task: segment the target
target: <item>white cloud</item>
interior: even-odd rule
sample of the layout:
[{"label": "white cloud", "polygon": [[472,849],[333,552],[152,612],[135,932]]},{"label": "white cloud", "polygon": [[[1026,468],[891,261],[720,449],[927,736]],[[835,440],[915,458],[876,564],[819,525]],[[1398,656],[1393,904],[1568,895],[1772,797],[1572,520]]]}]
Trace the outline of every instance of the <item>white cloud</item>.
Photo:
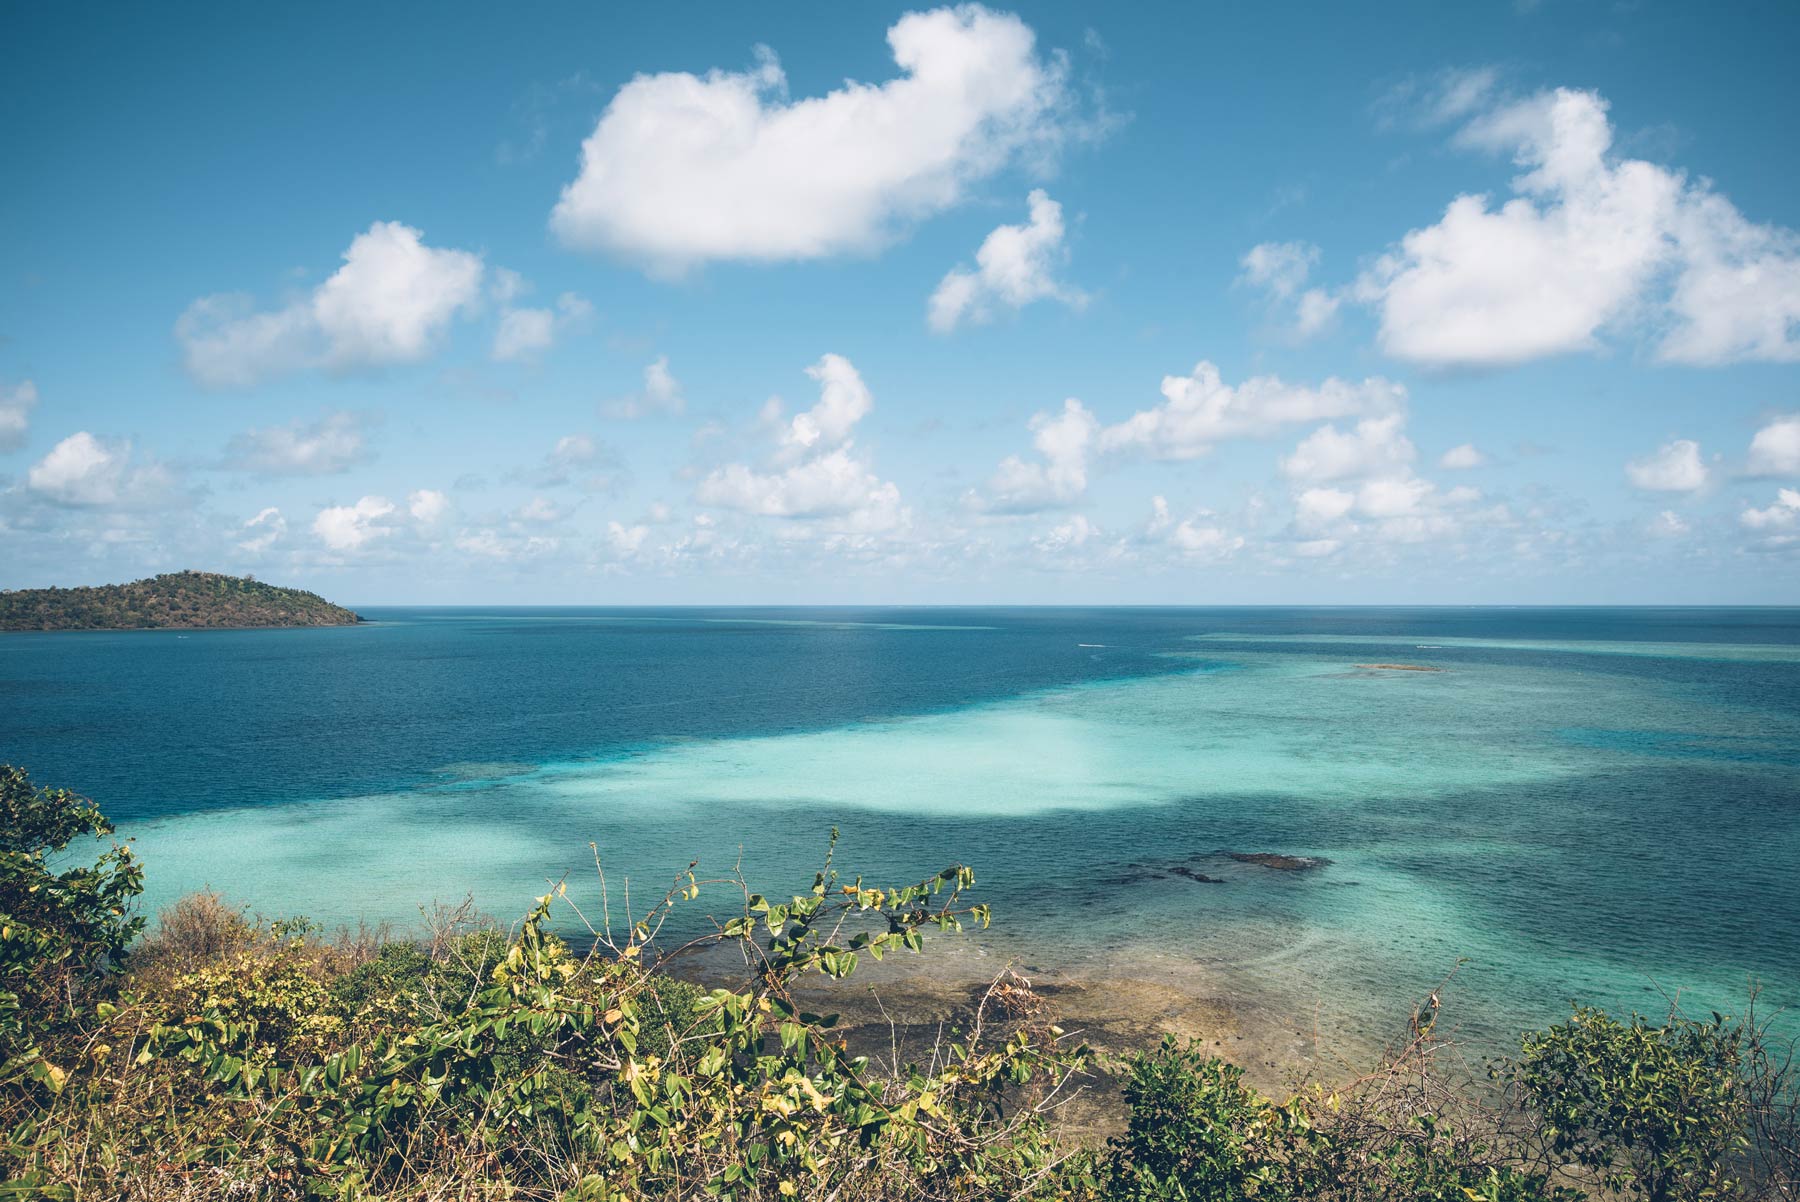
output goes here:
[{"label": "white cloud", "polygon": [[1383,477],[1367,481],[1357,490],[1355,506],[1356,512],[1374,518],[1391,518],[1409,515],[1418,511],[1423,503],[1434,492],[1434,486],[1428,481],[1409,475]]},{"label": "white cloud", "polygon": [[1691,440],[1679,439],[1666,444],[1652,454],[1630,462],[1626,468],[1627,477],[1636,488],[1649,491],[1687,492],[1701,489],[1706,485],[1709,474],[1697,443]]},{"label": "white cloud", "polygon": [[1480,490],[1464,485],[1441,492],[1433,482],[1415,475],[1411,466],[1417,452],[1404,431],[1404,412],[1363,419],[1347,430],[1329,424],[1312,431],[1281,464],[1282,473],[1295,483],[1291,552],[1305,558],[1328,557],[1353,544],[1373,548],[1453,540],[1471,525],[1506,521],[1504,507],[1496,506],[1478,514],[1471,509],[1483,498]]},{"label": "white cloud", "polygon": [[608,521],[606,541],[613,553],[620,558],[632,558],[640,553],[649,534],[649,528],[643,524],[637,524],[627,527],[617,521]]},{"label": "white cloud", "polygon": [[235,470],[277,475],[322,475],[342,472],[367,458],[364,422],[354,414],[334,413],[311,423],[294,422],[289,425],[250,431],[234,436],[226,448],[225,465]]},{"label": "white cloud", "polygon": [[1084,546],[1100,536],[1100,530],[1084,515],[1076,514],[1053,527],[1048,531],[1030,540],[1033,548],[1041,553],[1054,555]]},{"label": "white cloud", "polygon": [[1303,287],[1313,266],[1318,262],[1320,252],[1318,246],[1303,242],[1269,243],[1258,244],[1243,256],[1241,263],[1243,282],[1266,289],[1276,299],[1289,299]]},{"label": "white cloud", "polygon": [[643,389],[634,395],[604,403],[601,408],[607,417],[630,419],[657,413],[679,415],[685,411],[686,401],[680,382],[672,373],[667,356],[660,356],[643,369]]},{"label": "white cloud", "polygon": [[313,532],[323,544],[335,551],[361,551],[368,545],[392,534],[396,528],[388,521],[397,511],[388,497],[364,497],[353,506],[327,506],[313,517]]},{"label": "white cloud", "polygon": [[493,358],[500,361],[511,361],[529,358],[550,347],[554,343],[556,313],[550,309],[523,308],[506,310],[502,315],[495,336],[492,352]]},{"label": "white cloud", "polygon": [[1060,411],[1037,413],[1030,422],[1034,446],[1041,459],[1031,462],[1012,455],[1003,460],[988,483],[986,496],[976,500],[981,507],[997,513],[1027,513],[1068,504],[1078,500],[1086,489],[1089,448],[1100,428],[1097,420],[1076,398],[1068,398]]},{"label": "white cloud", "polygon": [[286,521],[280,510],[274,507],[266,507],[250,519],[243,523],[237,548],[251,554],[265,553],[286,534]]},{"label": "white cloud", "polygon": [[1326,487],[1315,487],[1304,490],[1296,498],[1296,519],[1304,528],[1315,529],[1328,527],[1348,515],[1354,507],[1356,500],[1355,494],[1344,490]]},{"label": "white cloud", "polygon": [[1241,535],[1235,535],[1216,525],[1201,525],[1190,519],[1177,524],[1169,534],[1169,543],[1184,555],[1191,558],[1216,560],[1230,557],[1245,546],[1246,541]]},{"label": "white cloud", "polygon": [[1749,360],[1800,362],[1800,236],[1785,228],[1751,223],[1726,199],[1698,184],[1687,192],[1673,232],[1680,249],[1680,267],[1669,309],[1674,325],[1658,352],[1665,361],[1707,365]]},{"label": "white cloud", "polygon": [[1342,302],[1341,295],[1324,289],[1304,287],[1320,256],[1319,247],[1305,242],[1268,242],[1253,247],[1242,259],[1240,281],[1263,290],[1268,296],[1271,309],[1292,310],[1284,320],[1289,335],[1297,341],[1304,341],[1324,331],[1334,320]]},{"label": "white cloud", "polygon": [[1143,530],[1140,542],[1165,546],[1192,560],[1215,561],[1230,557],[1245,546],[1247,541],[1244,537],[1232,533],[1214,520],[1214,515],[1206,511],[1176,522],[1165,497],[1158,495],[1152,498],[1152,515]]},{"label": "white cloud", "polygon": [[34,381],[26,380],[10,389],[0,388],[0,452],[13,450],[23,445],[28,431],[31,412],[38,405],[39,397]]},{"label": "white cloud", "polygon": [[1778,491],[1776,502],[1763,509],[1747,508],[1740,514],[1740,522],[1748,528],[1755,530],[1788,530],[1800,525],[1800,490],[1783,488]]},{"label": "white cloud", "polygon": [[1161,459],[1186,460],[1207,454],[1217,442],[1232,438],[1269,436],[1290,425],[1395,410],[1405,402],[1404,387],[1377,377],[1355,384],[1332,377],[1316,388],[1288,385],[1275,376],[1253,377],[1236,386],[1224,384],[1216,365],[1202,360],[1187,377],[1166,376],[1160,385],[1165,402],[1102,431],[1097,442],[1103,452],[1140,451]]},{"label": "white cloud", "polygon": [[1658,514],[1649,524],[1649,531],[1654,536],[1662,538],[1676,538],[1687,534],[1690,529],[1689,523],[1674,511],[1665,509]]},{"label": "white cloud", "polygon": [[1332,324],[1342,304],[1342,298],[1339,294],[1314,287],[1301,294],[1296,303],[1291,333],[1296,340],[1303,341],[1321,333]]},{"label": "white cloud", "polygon": [[766,516],[793,518],[840,517],[862,513],[876,519],[878,525],[888,525],[900,512],[898,488],[892,483],[880,480],[866,465],[841,448],[777,472],[760,473],[743,464],[730,464],[709,474],[698,487],[699,502]]},{"label": "white cloud", "polygon": [[795,415],[782,435],[782,442],[791,449],[801,451],[822,450],[839,445],[848,439],[855,425],[873,409],[872,395],[850,361],[836,354],[826,354],[815,364],[805,369],[806,373],[821,385],[820,399],[811,409]]},{"label": "white cloud", "polygon": [[1051,299],[1079,308],[1087,303],[1084,293],[1055,279],[1057,270],[1067,259],[1061,206],[1039,188],[1028,194],[1029,225],[1001,225],[987,235],[977,252],[975,270],[959,266],[947,273],[928,302],[928,324],[936,331],[949,332],[965,321],[979,324],[991,320],[999,308],[1017,310],[1035,301]]},{"label": "white cloud", "polygon": [[455,548],[468,554],[503,562],[514,562],[540,558],[555,553],[561,546],[561,540],[551,536],[498,531],[487,528],[462,531],[453,541]]},{"label": "white cloud", "polygon": [[1763,551],[1788,551],[1800,546],[1800,489],[1781,488],[1773,504],[1763,509],[1747,508],[1740,513],[1740,523],[1748,529],[1759,533],[1760,537],[1752,542],[1751,549]]},{"label": "white cloud", "polygon": [[397,528],[390,520],[397,512],[395,505],[384,496],[363,496],[354,505],[326,507],[316,515],[312,525],[313,532],[329,549],[342,552],[355,552],[394,533]]},{"label": "white cloud", "polygon": [[451,502],[447,495],[440,491],[428,489],[421,489],[412,492],[408,498],[408,511],[414,520],[422,525],[433,525],[447,515],[451,507]]},{"label": "white cloud", "polygon": [[304,367],[341,370],[418,361],[428,355],[453,317],[478,303],[483,266],[480,256],[468,252],[424,246],[421,231],[397,222],[377,222],[353,240],[343,257],[344,265],[314,291],[276,311],[256,312],[249,298],[230,293],[195,300],[175,326],[190,374],[210,386],[247,386],[267,376]]},{"label": "white cloud", "polygon": [[1471,443],[1464,443],[1445,451],[1439,460],[1439,466],[1445,469],[1456,470],[1465,470],[1477,468],[1486,465],[1487,457]]},{"label": "white cloud", "polygon": [[170,471],[156,461],[135,462],[132,444],[125,440],[99,438],[84,430],[62,440],[43,458],[28,470],[27,487],[32,493],[54,504],[67,507],[124,510],[157,508],[177,503],[181,499]]},{"label": "white cloud", "polygon": [[1023,151],[1055,144],[1067,101],[1061,61],[1038,56],[1032,31],[1016,17],[967,5],[905,15],[889,29],[887,39],[902,75],[881,85],[850,82],[824,96],[790,101],[776,56],[764,48],[750,71],[640,75],[618,91],[583,145],[581,174],[565,188],[550,220],[555,234],[569,246],[614,252],[672,274],[711,260],[781,261],[816,258],[876,248],[914,221],[959,203],[967,186],[1018,159]]},{"label": "white cloud", "polygon": [[1365,477],[1396,471],[1404,472],[1415,457],[1414,447],[1403,431],[1404,414],[1394,413],[1380,417],[1363,419],[1347,432],[1329,424],[1321,427],[1299,443],[1294,452],[1280,463],[1283,473],[1292,479],[1321,482]]},{"label": "white cloud", "polygon": [[559,296],[555,308],[503,307],[492,348],[492,357],[499,361],[531,360],[550,348],[561,333],[589,319],[593,313],[593,305],[575,293],[565,292]]},{"label": "white cloud", "polygon": [[1600,348],[1602,333],[1636,323],[1663,329],[1659,357],[1690,363],[1800,359],[1800,241],[1790,230],[1751,223],[1708,183],[1656,165],[1614,155],[1606,102],[1597,93],[1560,89],[1483,112],[1466,125],[1456,139],[1462,145],[1511,153],[1522,171],[1512,182],[1515,196],[1496,209],[1481,195],[1457,196],[1437,224],[1412,231],[1356,284],[1357,296],[1380,309],[1380,345],[1392,356],[1427,365],[1490,367]]},{"label": "white cloud", "polygon": [[[910,523],[911,517],[895,484],[881,480],[864,460],[854,454],[851,438],[855,425],[873,409],[873,397],[851,362],[843,357],[829,353],[805,371],[820,385],[820,398],[813,408],[796,415],[777,431],[776,467],[763,471],[744,463],[731,463],[707,473],[695,492],[700,503],[767,517],[822,520],[834,530],[874,533],[894,530]],[[765,406],[765,419],[779,418],[774,410]]]},{"label": "white cloud", "polygon": [[1753,437],[1749,452],[1747,468],[1750,474],[1764,476],[1800,476],[1800,413],[1777,417],[1759,430]]}]

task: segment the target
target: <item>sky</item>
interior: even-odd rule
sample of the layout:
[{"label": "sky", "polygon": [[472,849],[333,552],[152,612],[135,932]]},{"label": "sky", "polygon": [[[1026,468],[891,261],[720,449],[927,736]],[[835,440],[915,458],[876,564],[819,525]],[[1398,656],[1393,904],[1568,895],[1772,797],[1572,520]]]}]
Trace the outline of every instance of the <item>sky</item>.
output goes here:
[{"label": "sky", "polygon": [[821,4],[7,5],[0,29],[0,588],[105,583],[186,567],[249,574],[353,604],[1796,604],[1800,597],[1800,115],[1790,69],[1800,6],[1543,1],[1517,4],[905,6]]}]

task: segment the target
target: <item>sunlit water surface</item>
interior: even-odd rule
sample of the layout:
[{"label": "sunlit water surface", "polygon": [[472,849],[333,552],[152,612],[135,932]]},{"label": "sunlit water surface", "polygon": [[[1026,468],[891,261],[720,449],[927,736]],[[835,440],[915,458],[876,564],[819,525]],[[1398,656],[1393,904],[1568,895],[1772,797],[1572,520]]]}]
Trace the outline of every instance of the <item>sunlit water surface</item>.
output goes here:
[{"label": "sunlit water surface", "polygon": [[[839,868],[897,882],[961,860],[975,866],[997,929],[968,939],[975,954],[1083,970],[1178,958],[1228,991],[1358,1036],[1383,1029],[1461,961],[1453,997],[1464,1028],[1489,1041],[1553,1017],[1572,999],[1659,1011],[1676,990],[1694,1007],[1738,1008],[1752,979],[1772,1006],[1800,999],[1800,612],[1776,610],[374,610],[370,626],[326,630],[0,636],[0,757],[96,796],[146,857],[152,907],[206,886],[272,914],[416,924],[421,904],[470,895],[490,913],[518,913],[554,879],[594,911],[596,844],[617,910],[628,878],[638,906],[696,857],[704,874],[741,866],[754,886],[776,893],[808,884],[836,825]],[[1232,861],[1226,851],[1269,851],[1329,859],[1317,870],[1290,873]],[[711,890],[672,929],[695,930],[731,899]],[[1378,663],[1437,667],[1431,673],[1359,667]]]}]

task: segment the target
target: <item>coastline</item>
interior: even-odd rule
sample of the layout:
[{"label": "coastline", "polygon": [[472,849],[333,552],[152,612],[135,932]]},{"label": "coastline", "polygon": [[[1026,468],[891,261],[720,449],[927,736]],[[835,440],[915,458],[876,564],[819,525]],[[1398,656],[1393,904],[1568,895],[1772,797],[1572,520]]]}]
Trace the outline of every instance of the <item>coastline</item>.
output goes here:
[{"label": "coastline", "polygon": [[[851,1049],[889,1067],[929,1061],[934,1046],[968,1029],[989,991],[1028,989],[1034,1019],[1060,1027],[1068,1044],[1086,1044],[1095,1054],[1079,1096],[1071,1101],[1063,1116],[1071,1135],[1107,1137],[1121,1130],[1125,1114],[1119,1090],[1122,1058],[1154,1048],[1168,1035],[1239,1065],[1250,1083],[1268,1095],[1286,1096],[1306,1082],[1348,1080],[1377,1062],[1386,1049],[1380,1042],[1317,1027],[1317,1015],[1305,1015],[1229,972],[1172,952],[1156,955],[1127,950],[1090,962],[1056,964],[1005,953],[962,936],[928,936],[923,953],[891,953],[880,962],[864,955],[853,975],[840,981],[811,975],[796,990],[796,1000],[809,1009],[841,1016],[838,1027]],[[728,944],[667,965],[661,970],[704,987],[740,987],[744,966]],[[1396,1031],[1403,1030],[1406,1015],[1396,1015]]]}]

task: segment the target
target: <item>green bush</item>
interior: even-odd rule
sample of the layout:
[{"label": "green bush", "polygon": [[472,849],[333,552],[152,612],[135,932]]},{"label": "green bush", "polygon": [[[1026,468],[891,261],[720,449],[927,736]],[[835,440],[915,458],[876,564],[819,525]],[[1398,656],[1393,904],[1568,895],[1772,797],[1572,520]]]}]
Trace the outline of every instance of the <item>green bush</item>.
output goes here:
[{"label": "green bush", "polygon": [[57,1025],[68,1020],[91,980],[120,970],[127,948],[144,924],[130,910],[142,887],[142,869],[128,848],[116,845],[100,854],[94,865],[53,872],[50,859],[80,840],[109,837],[114,829],[92,802],[67,790],[33,787],[24,769],[0,764],[0,978],[0,1088],[28,1079],[51,1089],[60,1089],[67,1069],[41,1053],[40,1042]]},{"label": "green bush", "polygon": [[1113,1196],[1123,1199],[1174,1199],[1225,1202],[1256,1196],[1258,1186],[1270,1183],[1277,1175],[1274,1144],[1282,1119],[1274,1106],[1243,1082],[1243,1069],[1166,1037],[1157,1051],[1131,1056],[1123,1094],[1129,1113],[1127,1133],[1113,1142],[1111,1176]]},{"label": "green bush", "polygon": [[1740,1073],[1744,1029],[1715,1014],[1705,1023],[1676,1016],[1659,1026],[1636,1014],[1626,1023],[1597,1010],[1579,1007],[1568,1022],[1524,1037],[1522,1059],[1514,1073],[1526,1104],[1542,1117],[1543,1133],[1553,1153],[1597,1174],[1605,1186],[1654,1201],[1716,1198],[1732,1192],[1734,1155],[1744,1147],[1745,1095]]}]

